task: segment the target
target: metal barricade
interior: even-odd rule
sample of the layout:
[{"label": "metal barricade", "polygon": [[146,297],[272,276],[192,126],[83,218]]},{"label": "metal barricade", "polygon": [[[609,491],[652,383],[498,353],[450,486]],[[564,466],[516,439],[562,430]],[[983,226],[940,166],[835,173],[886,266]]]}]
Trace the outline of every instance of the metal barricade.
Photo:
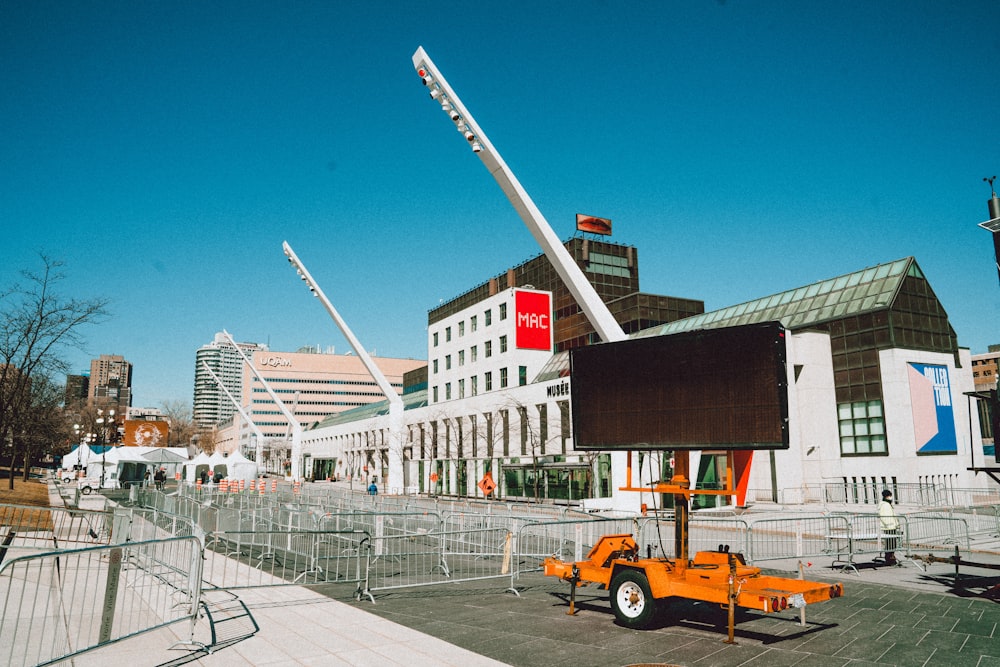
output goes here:
[{"label": "metal barricade", "polygon": [[832,555],[837,560],[845,553],[850,544],[850,525],[846,516],[820,515],[818,516],[801,516],[754,520],[749,525],[749,547],[746,553],[747,562],[754,563],[770,560],[805,558],[815,558]]},{"label": "metal barricade", "polygon": [[909,555],[914,547],[930,549],[947,547],[952,548],[956,545],[965,550],[969,550],[970,544],[969,527],[966,519],[955,516],[944,516],[927,513],[909,514],[898,516],[904,529],[906,554]]},{"label": "metal barricade", "polygon": [[185,621],[191,623],[188,644],[192,644],[201,591],[201,544],[193,536],[32,554],[18,557],[0,565],[0,587],[4,588],[0,610],[0,663],[11,666],[51,664],[115,642],[165,626]]},{"label": "metal barricade", "polygon": [[59,507],[45,507],[10,505],[0,505],[0,545],[8,558],[23,550],[36,551],[41,550],[48,551],[110,543],[112,530],[111,513],[107,511],[81,510]]},{"label": "metal barricade", "polygon": [[204,579],[214,587],[228,589],[274,586],[361,582],[363,576],[362,561],[367,552],[364,547],[371,540],[368,532],[355,530],[337,531],[216,531],[205,536],[205,554]]},{"label": "metal barricade", "polygon": [[637,534],[639,530],[636,519],[597,519],[586,520],[529,523],[523,525],[515,535],[516,575],[541,569],[544,559],[551,556],[567,561],[580,561],[585,559],[593,547],[604,534]]},{"label": "metal barricade", "polygon": [[374,603],[374,593],[385,590],[494,579],[506,579],[509,583],[506,590],[516,593],[512,563],[514,549],[511,533],[504,528],[464,531],[429,533],[422,535],[373,536],[368,551],[364,586],[358,591],[358,598],[366,596]]}]

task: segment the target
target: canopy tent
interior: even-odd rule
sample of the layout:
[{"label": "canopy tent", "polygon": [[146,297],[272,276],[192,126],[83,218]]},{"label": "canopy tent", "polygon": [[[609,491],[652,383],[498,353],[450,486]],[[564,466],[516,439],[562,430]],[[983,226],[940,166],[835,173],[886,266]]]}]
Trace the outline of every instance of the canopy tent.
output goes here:
[{"label": "canopy tent", "polygon": [[76,447],[68,454],[63,457],[62,462],[63,469],[72,470],[77,465],[85,467],[90,463],[100,459],[101,455],[107,450],[113,449],[111,446],[91,446],[87,444],[81,444]]},{"label": "canopy tent", "polygon": [[225,458],[229,478],[234,479],[248,481],[255,479],[258,475],[258,467],[256,463],[248,459],[241,453],[237,451],[231,454]]},{"label": "canopy tent", "polygon": [[226,460],[222,452],[216,451],[209,458],[208,464],[211,472],[213,481],[217,481],[225,478],[229,476],[229,472],[226,464]]},{"label": "canopy tent", "polygon": [[210,458],[205,452],[200,452],[193,458],[183,464],[184,470],[184,480],[190,483],[194,483],[200,476],[203,471],[208,471]]}]

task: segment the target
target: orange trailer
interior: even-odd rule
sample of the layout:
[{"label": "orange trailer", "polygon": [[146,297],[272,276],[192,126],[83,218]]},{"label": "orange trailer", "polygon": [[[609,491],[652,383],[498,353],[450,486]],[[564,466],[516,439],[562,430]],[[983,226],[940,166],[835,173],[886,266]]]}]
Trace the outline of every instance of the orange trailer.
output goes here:
[{"label": "orange trailer", "polygon": [[[654,618],[658,604],[671,597],[692,599],[724,605],[729,611],[729,642],[733,639],[735,611],[736,607],[769,613],[802,608],[808,605],[840,597],[844,594],[843,583],[825,583],[762,574],[760,568],[747,565],[741,553],[731,553],[726,546],[717,551],[701,551],[688,560],[688,501],[690,496],[702,492],[689,489],[685,476],[674,476],[670,484],[656,485],[656,493],[674,492],[676,510],[676,558],[640,558],[638,544],[631,534],[604,535],[594,546],[585,561],[569,562],[553,557],[546,558],[543,564],[545,576],[555,576],[572,584],[570,611],[572,615],[576,587],[597,583],[608,591],[611,607],[620,624],[633,628],[646,628]],[[677,452],[678,470],[687,470],[687,452]]]}]

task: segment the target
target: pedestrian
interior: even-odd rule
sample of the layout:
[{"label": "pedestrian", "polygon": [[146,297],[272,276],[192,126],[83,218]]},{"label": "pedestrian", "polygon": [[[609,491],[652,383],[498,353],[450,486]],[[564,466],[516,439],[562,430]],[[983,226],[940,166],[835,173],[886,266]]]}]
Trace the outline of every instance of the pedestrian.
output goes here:
[{"label": "pedestrian", "polygon": [[157,490],[162,490],[165,482],[166,478],[165,468],[159,468],[155,474],[154,477],[155,486]]},{"label": "pedestrian", "polygon": [[879,505],[878,513],[884,544],[885,551],[884,560],[886,565],[898,565],[895,555],[895,551],[898,547],[899,533],[899,522],[894,510],[892,503],[892,492],[887,489],[882,491],[882,500]]},{"label": "pedestrian", "polygon": [[372,496],[376,496],[378,492],[377,484],[373,479],[368,488],[368,495]]},{"label": "pedestrian", "polygon": [[148,483],[150,480],[150,476],[151,478],[150,472],[146,469],[144,476],[144,481],[143,485],[144,487],[148,487]]}]

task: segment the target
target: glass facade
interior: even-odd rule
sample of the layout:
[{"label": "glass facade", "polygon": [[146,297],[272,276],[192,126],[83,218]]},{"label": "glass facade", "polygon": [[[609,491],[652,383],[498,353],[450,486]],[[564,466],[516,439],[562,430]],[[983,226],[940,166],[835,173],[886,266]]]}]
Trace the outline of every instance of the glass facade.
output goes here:
[{"label": "glass facade", "polygon": [[[730,326],[777,320],[791,331],[807,329],[824,331],[830,334],[835,387],[841,431],[841,448],[844,455],[884,455],[888,452],[882,411],[883,399],[878,351],[899,348],[952,354],[960,367],[957,337],[942,306],[914,259],[909,257],[802,287],[642,331],[637,336],[653,336],[704,328]],[[856,416],[862,405],[865,415]]]}]

